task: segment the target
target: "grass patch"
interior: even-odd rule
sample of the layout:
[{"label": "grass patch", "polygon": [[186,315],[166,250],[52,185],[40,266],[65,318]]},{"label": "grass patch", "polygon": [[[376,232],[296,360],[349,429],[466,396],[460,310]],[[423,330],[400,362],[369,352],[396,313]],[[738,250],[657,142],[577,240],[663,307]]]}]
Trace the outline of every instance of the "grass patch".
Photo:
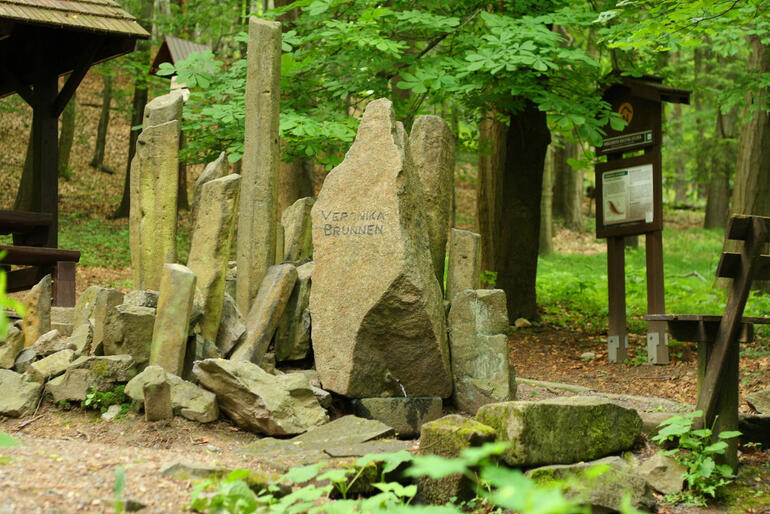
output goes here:
[{"label": "grass patch", "polygon": [[[608,309],[607,276],[607,253],[592,255],[570,254],[554,254],[539,259],[537,283],[538,304],[542,306],[546,320],[555,324],[578,329],[591,333],[599,333],[606,329]],[[716,269],[722,249],[724,234],[722,230],[688,229],[671,229],[664,230],[663,239],[666,310],[671,313],[722,314],[727,300],[727,292],[713,287]],[[643,240],[639,248],[626,249],[626,300],[629,331],[636,333],[646,331],[646,324],[641,318],[646,312],[646,266]],[[751,292],[745,312],[747,316],[765,316],[770,314],[770,296]],[[766,339],[770,334],[766,326],[756,326],[756,334]],[[705,278],[705,282],[690,273],[695,271]]]}]

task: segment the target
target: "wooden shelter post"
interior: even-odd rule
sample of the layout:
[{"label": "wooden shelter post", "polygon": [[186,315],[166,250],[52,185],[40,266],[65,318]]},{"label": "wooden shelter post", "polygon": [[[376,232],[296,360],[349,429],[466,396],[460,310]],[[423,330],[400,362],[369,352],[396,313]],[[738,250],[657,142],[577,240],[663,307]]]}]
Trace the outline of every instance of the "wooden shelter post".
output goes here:
[{"label": "wooden shelter post", "polygon": [[58,115],[55,111],[54,104],[58,95],[58,77],[52,74],[43,77],[35,84],[34,89],[32,144],[33,154],[32,164],[33,168],[34,186],[39,189],[39,212],[50,213],[52,217],[47,239],[45,246],[53,248],[58,247]]}]

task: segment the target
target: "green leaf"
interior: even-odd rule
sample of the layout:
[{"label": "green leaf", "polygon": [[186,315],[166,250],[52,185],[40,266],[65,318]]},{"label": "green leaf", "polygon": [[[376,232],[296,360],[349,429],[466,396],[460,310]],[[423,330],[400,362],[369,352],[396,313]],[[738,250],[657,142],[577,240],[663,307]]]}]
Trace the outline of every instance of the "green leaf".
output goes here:
[{"label": "green leaf", "polygon": [[729,439],[741,436],[743,432],[737,431],[726,431],[719,433],[718,437],[721,439]]},{"label": "green leaf", "polygon": [[22,444],[22,442],[12,437],[8,434],[4,432],[0,432],[0,448],[17,446]]},{"label": "green leaf", "polygon": [[444,458],[434,455],[426,455],[422,456],[414,456],[413,465],[405,471],[406,476],[415,477],[426,476],[433,479],[443,478],[456,473],[464,473],[467,468],[465,460],[461,459],[452,459]]},{"label": "green leaf", "polygon": [[300,467],[292,468],[282,477],[282,481],[285,479],[295,483],[304,483],[309,481],[316,477],[325,463],[317,463],[317,464]]}]

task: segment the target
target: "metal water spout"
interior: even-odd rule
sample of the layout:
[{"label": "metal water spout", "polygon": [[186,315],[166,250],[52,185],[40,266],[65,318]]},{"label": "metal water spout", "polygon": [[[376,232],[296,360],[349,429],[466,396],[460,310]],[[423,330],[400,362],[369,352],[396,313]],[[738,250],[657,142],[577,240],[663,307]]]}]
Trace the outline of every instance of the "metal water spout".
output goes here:
[{"label": "metal water spout", "polygon": [[399,386],[405,398],[409,398],[404,387],[401,381],[397,378],[388,370],[385,374],[385,380],[388,382],[396,382]]}]

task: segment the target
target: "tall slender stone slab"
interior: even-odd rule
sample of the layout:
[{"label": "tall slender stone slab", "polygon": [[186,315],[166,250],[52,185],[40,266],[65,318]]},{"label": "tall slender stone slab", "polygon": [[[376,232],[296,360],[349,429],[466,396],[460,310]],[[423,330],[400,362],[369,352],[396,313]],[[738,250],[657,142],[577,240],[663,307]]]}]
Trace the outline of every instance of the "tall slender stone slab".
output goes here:
[{"label": "tall slender stone slab", "polygon": [[499,289],[491,290],[464,290],[454,297],[449,314],[449,334],[452,369],[454,380],[453,401],[458,408],[473,415],[484,404],[514,400],[516,391],[515,372],[508,359],[507,335],[508,323],[505,292]]},{"label": "tall slender stone slab", "polygon": [[192,217],[193,223],[197,222],[202,189],[203,185],[213,180],[226,176],[228,171],[228,163],[225,152],[221,152],[217,159],[207,164],[203,171],[194,184],[194,189],[192,209]]},{"label": "tall slender stone slab", "polygon": [[454,136],[449,126],[441,117],[433,115],[421,115],[415,120],[410,136],[410,148],[423,188],[425,210],[428,220],[428,230],[434,269],[439,283],[443,283],[447,238],[450,220],[455,158],[455,145]]},{"label": "tall slender stone slab", "polygon": [[51,275],[46,275],[26,294],[21,303],[24,309],[24,316],[22,322],[21,327],[25,340],[24,346],[28,347],[35,343],[42,335],[50,331],[51,323],[50,317],[52,296],[52,282]]},{"label": "tall slender stone slab", "polygon": [[481,265],[481,236],[473,232],[451,228],[450,234],[449,257],[447,272],[445,298],[451,302],[457,293],[466,289],[478,289],[480,285]]},{"label": "tall slender stone slab", "polygon": [[396,123],[391,101],[380,98],[367,106],[355,140],[343,163],[330,172],[312,210],[314,261],[310,306],[312,321],[312,338],[317,370],[324,388],[351,397],[403,396],[401,385],[409,396],[450,396],[452,387],[442,294],[432,263],[427,225],[420,193],[421,185],[409,152],[408,136],[400,123]]},{"label": "tall slender stone slab", "polygon": [[309,307],[309,302],[311,286],[311,278],[314,265],[312,261],[297,267],[297,279],[287,305],[277,327],[275,338],[275,356],[277,361],[305,359],[310,351],[310,337],[311,323]]},{"label": "tall slender stone slab", "polygon": [[190,317],[193,309],[193,300],[195,292],[196,276],[189,268],[179,264],[166,264],[163,270],[157,312],[153,331],[150,355],[150,365],[156,365],[177,376],[181,376],[183,371]]},{"label": "tall slender stone slab", "polygon": [[93,335],[93,345],[95,346],[103,342],[104,338],[106,321],[109,315],[115,308],[123,303],[124,299],[124,293],[114,288],[103,288],[96,286],[91,286],[98,288],[94,293],[94,299],[91,314],[85,319],[93,318],[94,322]]},{"label": "tall slender stone slab", "polygon": [[278,142],[280,82],[281,39],[281,24],[252,17],[249,22],[249,39],[247,53],[247,79],[245,95],[246,110],[244,148],[238,227],[237,265],[238,271],[236,301],[241,312],[249,312],[267,270],[275,262],[277,203],[277,180],[279,165],[279,149]]},{"label": "tall slender stone slab", "polygon": [[286,263],[268,268],[256,299],[246,318],[246,334],[244,340],[235,348],[230,360],[244,360],[260,365],[287,304],[297,278],[296,268],[292,264]]},{"label": "tall slender stone slab", "polygon": [[173,120],[156,126],[145,127],[137,140],[136,154],[131,164],[130,190],[131,194],[130,223],[129,233],[131,250],[134,285],[136,289],[158,289],[164,263],[176,262],[177,208],[178,186],[178,155],[180,131],[180,121]]},{"label": "tall slender stone slab", "polygon": [[201,335],[210,340],[216,340],[222,314],[227,268],[235,225],[235,220],[240,184],[240,175],[234,174],[213,180],[203,185],[201,189],[199,210],[191,240],[190,252],[187,264],[197,278],[197,286],[204,298],[203,315],[201,322]]},{"label": "tall slender stone slab", "polygon": [[287,261],[298,261],[304,259],[312,258],[312,225],[311,210],[315,200],[311,196],[299,199],[290,206],[282,213],[281,224],[284,228],[284,259]]}]

